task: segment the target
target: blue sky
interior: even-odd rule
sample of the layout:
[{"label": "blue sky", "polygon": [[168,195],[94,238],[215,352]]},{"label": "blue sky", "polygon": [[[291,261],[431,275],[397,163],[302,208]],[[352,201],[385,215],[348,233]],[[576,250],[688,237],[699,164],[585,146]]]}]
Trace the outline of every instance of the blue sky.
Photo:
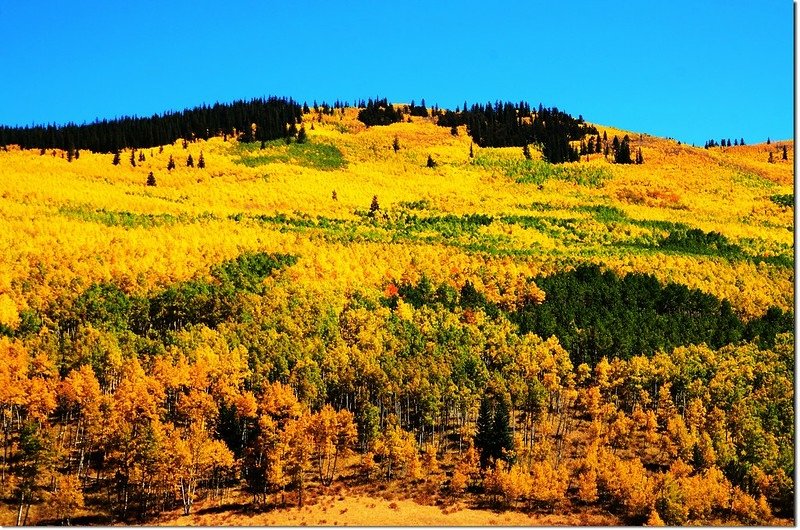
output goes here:
[{"label": "blue sky", "polygon": [[793,4],[786,0],[619,1],[419,2],[253,2],[53,1],[0,2],[0,124],[59,123],[134,114],[143,115],[221,101],[267,95],[291,96],[301,102],[384,96],[395,102],[425,99],[444,107],[502,99],[554,106],[594,122],[702,144],[707,138],[745,138],[749,143],[793,136]]}]

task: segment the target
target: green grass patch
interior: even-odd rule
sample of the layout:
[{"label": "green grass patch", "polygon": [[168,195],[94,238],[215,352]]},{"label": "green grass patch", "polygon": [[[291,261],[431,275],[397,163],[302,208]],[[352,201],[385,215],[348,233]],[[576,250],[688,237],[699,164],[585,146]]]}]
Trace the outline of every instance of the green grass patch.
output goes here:
[{"label": "green grass patch", "polygon": [[152,228],[183,223],[191,223],[203,220],[213,220],[217,217],[209,212],[198,216],[192,216],[184,214],[174,215],[165,213],[159,214],[144,214],[125,211],[117,211],[101,209],[94,209],[84,205],[63,205],[58,210],[59,214],[66,217],[83,221],[103,224],[107,226],[117,226],[129,229],[134,228]]},{"label": "green grass patch", "polygon": [[772,202],[778,205],[785,207],[789,207],[794,208],[794,194],[776,194],[769,197]]},{"label": "green grass patch", "polygon": [[540,185],[551,179],[562,180],[589,187],[601,187],[604,181],[613,177],[613,173],[607,168],[577,164],[551,164],[547,162],[538,160],[527,160],[507,159],[481,154],[474,159],[473,164],[484,169],[496,169],[501,171],[508,177],[519,183]]},{"label": "green grass patch", "polygon": [[284,140],[276,140],[266,143],[265,148],[261,149],[261,144],[256,142],[252,143],[239,143],[233,149],[238,156],[233,162],[250,167],[257,167],[273,163],[287,163],[325,171],[329,171],[344,168],[347,164],[342,153],[336,146],[326,143],[308,141],[304,143],[296,143],[286,144]]}]

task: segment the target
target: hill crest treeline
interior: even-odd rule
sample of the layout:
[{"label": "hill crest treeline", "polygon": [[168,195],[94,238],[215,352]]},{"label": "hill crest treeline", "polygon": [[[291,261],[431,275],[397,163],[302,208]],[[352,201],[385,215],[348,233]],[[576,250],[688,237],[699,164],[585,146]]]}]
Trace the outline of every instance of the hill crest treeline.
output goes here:
[{"label": "hill crest treeline", "polygon": [[0,126],[0,145],[16,144],[23,148],[58,149],[86,149],[96,152],[112,152],[125,148],[147,148],[170,144],[179,139],[207,138],[221,134],[233,135],[234,131],[252,136],[252,124],[256,125],[254,139],[261,141],[285,137],[287,127],[300,122],[303,108],[290,98],[269,97],[200,106],[178,112],[167,112],[149,117],[125,117],[108,120],[98,120],[88,124],[42,125],[19,127]]}]

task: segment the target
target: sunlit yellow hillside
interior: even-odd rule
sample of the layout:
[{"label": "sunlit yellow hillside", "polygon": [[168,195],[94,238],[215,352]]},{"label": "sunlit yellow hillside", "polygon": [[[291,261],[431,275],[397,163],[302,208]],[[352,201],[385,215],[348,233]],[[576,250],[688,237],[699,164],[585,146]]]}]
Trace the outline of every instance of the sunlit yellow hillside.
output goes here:
[{"label": "sunlit yellow hillside", "polygon": [[[0,133],[24,145],[80,145],[113,151],[1,148],[0,153],[0,407],[3,447],[0,469],[0,524],[249,524],[276,525],[782,524],[794,522],[794,231],[793,142],[702,148],[606,126],[591,126],[555,110],[508,104],[456,113],[370,101],[359,109],[324,106],[304,113],[293,101],[270,99],[188,111],[179,119],[172,115],[64,128],[4,128]],[[127,141],[147,145],[177,137],[176,130],[187,136],[167,145],[117,151]]]},{"label": "sunlit yellow hillside", "polygon": [[[514,163],[524,159],[520,148],[473,148],[463,126],[456,137],[427,118],[368,129],[356,119],[355,108],[330,116],[305,115],[308,144],[286,146],[282,141],[270,142],[265,149],[220,138],[141,150],[147,160],[130,165],[130,151],[123,151],[119,166],[112,165],[112,155],[81,152],[79,159],[68,162],[63,152],[9,149],[0,153],[0,247],[0,320],[14,327],[20,309],[40,309],[72,299],[94,282],[111,281],[134,293],[206,272],[209,266],[249,250],[280,251],[299,255],[299,262],[287,272],[298,280],[343,289],[365,286],[384,287],[389,280],[422,275],[458,283],[470,277],[482,284],[487,267],[529,277],[567,263],[596,262],[617,271],[644,271],[729,299],[738,313],[748,318],[762,313],[770,304],[789,309],[792,304],[793,269],[763,258],[792,256],[792,209],[770,198],[792,193],[794,151],[791,141],[706,150],[655,137],[598,126],[610,138],[630,134],[632,148],[642,148],[643,165],[614,165],[597,153],[568,166],[599,169],[605,178],[597,186],[550,178],[540,185],[516,182],[525,176]],[[729,259],[708,253],[661,252],[647,246],[669,231],[653,221],[666,221],[723,235],[751,259]],[[419,230],[402,246],[391,221],[406,212],[421,217],[485,213],[496,220],[472,234],[447,237]],[[307,217],[342,221],[347,238],[329,228],[276,222],[278,213],[296,221]],[[359,224],[375,195],[386,220]],[[202,152],[207,168],[185,167],[188,154],[197,160]],[[146,186],[148,172],[154,173],[157,186]],[[177,169],[166,171],[170,155],[176,160]],[[781,160],[781,146],[788,146],[788,160]],[[437,167],[425,167],[429,155]],[[401,148],[391,148],[396,137]]]}]

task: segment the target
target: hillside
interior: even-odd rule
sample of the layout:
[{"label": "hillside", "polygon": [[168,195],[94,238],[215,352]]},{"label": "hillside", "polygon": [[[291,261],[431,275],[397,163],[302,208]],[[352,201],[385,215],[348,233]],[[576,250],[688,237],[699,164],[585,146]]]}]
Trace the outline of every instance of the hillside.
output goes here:
[{"label": "hillside", "polygon": [[[581,156],[580,162],[549,164],[533,144],[529,161],[520,147],[478,147],[464,126],[440,127],[434,118],[407,115],[397,124],[367,127],[351,107],[326,114],[309,110],[299,124],[307,137],[246,142],[224,135],[154,147],[109,153],[7,147],[0,152],[0,355],[0,409],[6,434],[2,492],[8,518],[25,506],[34,521],[58,521],[73,514],[185,524],[175,513],[179,506],[214,505],[222,488],[244,505],[269,503],[278,491],[301,505],[303,490],[328,494],[320,464],[339,452],[358,455],[330,475],[352,492],[355,513],[370,503],[361,481],[412,484],[380,518],[385,524],[639,524],[657,516],[670,524],[792,521],[793,423],[794,150],[792,140],[708,149],[592,123],[608,145],[627,136],[644,164],[616,164],[601,152]],[[415,488],[433,483],[432,498],[462,499],[464,512],[442,520],[440,508],[420,507],[422,519],[406,520]],[[484,464],[486,415],[497,418],[504,402],[510,444]],[[291,510],[235,522],[246,524],[300,524]],[[327,440],[298,456],[290,448],[316,435]],[[322,525],[332,518],[316,511],[301,521]],[[192,524],[228,524],[231,520],[203,515]],[[512,449],[516,458],[493,468]],[[361,516],[341,522],[367,524]]]}]

